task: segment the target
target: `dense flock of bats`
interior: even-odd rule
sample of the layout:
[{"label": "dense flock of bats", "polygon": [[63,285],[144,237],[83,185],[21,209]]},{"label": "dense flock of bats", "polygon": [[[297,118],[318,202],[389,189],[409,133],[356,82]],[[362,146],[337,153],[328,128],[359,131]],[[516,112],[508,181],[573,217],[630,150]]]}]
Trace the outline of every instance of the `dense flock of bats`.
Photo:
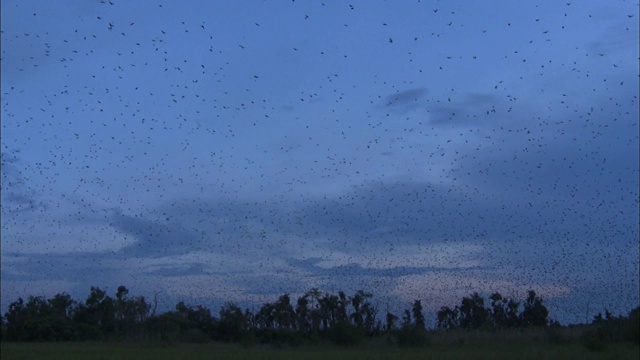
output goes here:
[{"label": "dense flock of bats", "polygon": [[[460,266],[481,281],[472,292],[513,280],[522,297],[527,284],[543,283],[568,287],[575,281],[585,288],[604,283],[626,295],[637,283],[627,281],[629,273],[628,251],[637,251],[638,157],[618,151],[637,152],[637,78],[624,78],[630,60],[616,56],[616,45],[577,49],[582,44],[553,43],[565,29],[563,22],[548,22],[541,13],[499,23],[467,24],[441,2],[421,2],[425,30],[404,29],[400,19],[372,16],[369,26],[382,36],[361,40],[375,47],[406,61],[406,69],[389,69],[368,79],[352,80],[350,72],[363,58],[339,39],[318,39],[325,47],[274,38],[272,44],[249,40],[232,44],[224,38],[241,39],[206,21],[206,14],[194,14],[192,21],[175,16],[171,22],[150,22],[146,15],[112,10],[129,2],[110,0],[56,29],[2,30],[2,140],[3,246],[16,259],[3,265],[3,277],[14,265],[23,280],[58,271],[66,281],[82,280],[97,285],[125,259],[152,259],[147,276],[246,276],[223,295],[239,291],[273,294],[305,291],[310,284],[335,292],[339,286],[357,286],[383,294],[403,276],[447,272],[466,260],[446,252],[425,263],[403,263],[396,258],[414,256],[398,249],[430,243],[472,243],[460,250],[471,265]],[[453,77],[458,70],[471,66],[482,72],[489,55],[499,67],[521,64],[523,73],[487,80],[485,94],[475,94],[453,86],[444,96],[422,80],[438,73]],[[302,73],[269,73],[270,60],[259,69],[244,65],[271,45],[274,52],[288,52],[328,71],[311,82]],[[420,65],[419,49],[454,31],[493,38],[486,52],[436,50],[431,62]],[[349,23],[349,16],[368,9],[369,3],[329,3],[337,18],[332,34],[361,25],[362,14]],[[620,13],[614,31],[624,39],[637,37],[636,14]],[[581,4],[566,2],[552,18],[584,17],[578,23],[589,29],[593,17],[573,10]],[[307,87],[278,104],[277,83],[295,84],[297,76]],[[500,45],[501,37],[523,29],[528,33],[514,49]],[[243,31],[260,33],[278,23],[249,18]],[[321,266],[332,254],[354,256],[331,268]],[[414,71],[415,81],[392,82],[394,72]],[[66,237],[81,244],[78,252],[60,253]],[[314,21],[315,13],[291,11],[301,25]],[[3,2],[3,18],[28,3]],[[523,99],[526,83],[533,82],[540,99]],[[556,51],[582,54],[569,62],[562,56],[541,58]],[[149,16],[168,11],[166,5],[149,3]],[[30,19],[35,25],[50,14],[34,9]],[[477,255],[477,244],[506,254]],[[124,248],[105,244],[118,236],[128,239]],[[612,306],[639,300],[599,299]],[[600,100],[590,105],[581,104],[582,93]],[[578,84],[581,94],[559,82],[563,79]],[[90,225],[71,235],[73,224]],[[176,261],[167,265],[157,259],[172,256]],[[48,84],[32,80],[46,73]],[[22,245],[27,249],[36,255],[19,254]],[[492,270],[483,275],[483,264]],[[594,289],[592,296],[605,296]]]}]

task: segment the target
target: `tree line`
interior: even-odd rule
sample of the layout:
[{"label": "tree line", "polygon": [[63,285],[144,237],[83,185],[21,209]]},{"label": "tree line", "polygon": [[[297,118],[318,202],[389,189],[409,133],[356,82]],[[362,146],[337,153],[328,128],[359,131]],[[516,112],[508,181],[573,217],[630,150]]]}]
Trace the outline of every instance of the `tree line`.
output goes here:
[{"label": "tree line", "polygon": [[[9,305],[8,310],[2,318],[2,340],[15,341],[56,341],[121,340],[173,342],[201,342],[214,341],[292,345],[321,341],[327,341],[340,345],[354,345],[368,338],[383,337],[400,346],[417,346],[428,344],[428,333],[421,301],[416,299],[410,308],[405,310],[400,317],[388,311],[380,316],[380,310],[373,302],[371,293],[360,290],[349,296],[341,291],[334,295],[314,288],[294,300],[289,294],[283,294],[273,302],[265,303],[256,310],[244,309],[231,302],[224,304],[215,317],[207,307],[187,305],[182,301],[175,305],[175,310],[162,313],[156,313],[157,301],[151,302],[143,296],[130,296],[126,286],[119,286],[113,298],[99,287],[91,287],[88,297],[83,301],[74,300],[67,293],[60,293],[48,299],[41,296],[29,296],[26,301],[20,298]],[[436,314],[437,323],[434,331],[447,331],[457,329],[496,329],[558,326],[557,322],[549,321],[549,313],[542,299],[531,289],[523,302],[507,298],[498,293],[492,294],[487,301],[477,292],[463,298],[460,304],[453,307],[442,307]]]}]

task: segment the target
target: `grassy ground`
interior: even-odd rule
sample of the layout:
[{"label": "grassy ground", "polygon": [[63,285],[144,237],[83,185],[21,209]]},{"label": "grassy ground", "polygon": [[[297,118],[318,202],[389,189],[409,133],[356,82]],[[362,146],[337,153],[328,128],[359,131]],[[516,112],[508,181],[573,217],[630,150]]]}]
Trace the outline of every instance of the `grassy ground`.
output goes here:
[{"label": "grassy ground", "polygon": [[84,359],[97,360],[124,359],[239,359],[303,359],[307,360],[320,359],[338,360],[343,359],[446,359],[638,359],[640,355],[639,346],[630,344],[610,344],[601,352],[591,352],[579,343],[565,344],[517,344],[503,343],[494,345],[489,343],[481,344],[435,345],[419,349],[401,349],[384,346],[363,346],[354,348],[322,347],[301,347],[280,349],[257,346],[246,349],[236,344],[180,344],[171,346],[115,343],[2,343],[1,348],[1,358],[5,360],[16,359],[35,360],[39,359],[66,360]]}]

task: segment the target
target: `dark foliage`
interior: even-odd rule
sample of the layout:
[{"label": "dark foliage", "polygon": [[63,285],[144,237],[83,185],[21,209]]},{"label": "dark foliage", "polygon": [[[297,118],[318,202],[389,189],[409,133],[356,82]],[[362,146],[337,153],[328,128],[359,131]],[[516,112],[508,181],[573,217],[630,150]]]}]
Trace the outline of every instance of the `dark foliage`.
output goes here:
[{"label": "dark foliage", "polygon": [[640,345],[640,322],[639,320],[640,306],[630,312],[629,317],[615,316],[606,310],[604,317],[601,312],[595,316],[592,322],[593,327],[584,333],[582,339],[584,344],[589,350],[596,351],[601,351],[605,349],[607,343],[626,342],[633,342]]},{"label": "dark foliage", "polygon": [[[188,305],[180,301],[172,311],[156,315],[150,303],[143,296],[131,297],[126,287],[120,286],[113,298],[100,288],[92,287],[85,302],[78,302],[63,292],[49,299],[30,296],[26,301],[21,298],[11,304],[2,319],[2,340],[17,341],[81,341],[94,340],[147,341],[167,343],[202,343],[210,341],[236,342],[246,346],[257,344],[268,344],[280,347],[322,342],[345,346],[358,345],[371,338],[382,338],[389,344],[401,346],[429,346],[430,340],[421,300],[415,300],[411,308],[405,310],[401,318],[387,311],[383,322],[376,319],[378,312],[370,293],[360,290],[350,297],[341,291],[336,295],[312,289],[293,302],[289,294],[282,295],[274,303],[264,303],[255,313],[232,303],[226,303],[215,318],[206,307]],[[496,293],[489,296],[490,304],[476,292],[462,299],[461,304],[453,308],[443,307],[437,312],[437,328],[442,330],[463,329],[499,329],[517,327],[542,327],[546,329],[547,341],[560,344],[567,341],[559,324],[548,320],[548,311],[534,291],[529,291],[526,300],[521,303]],[[616,317],[605,310],[605,315],[599,314],[582,334],[581,341],[591,351],[604,351],[607,343],[625,341],[639,343],[639,307],[625,317]]]},{"label": "dark foliage", "polygon": [[495,329],[532,326],[545,327],[549,326],[548,311],[543,304],[543,300],[531,289],[524,304],[504,297],[498,293],[490,295],[491,305],[485,305],[485,299],[477,293],[473,293],[470,297],[464,297],[460,305],[452,309],[448,307],[442,307],[437,313],[437,327],[441,329],[452,329],[459,328],[472,329],[491,328]]}]

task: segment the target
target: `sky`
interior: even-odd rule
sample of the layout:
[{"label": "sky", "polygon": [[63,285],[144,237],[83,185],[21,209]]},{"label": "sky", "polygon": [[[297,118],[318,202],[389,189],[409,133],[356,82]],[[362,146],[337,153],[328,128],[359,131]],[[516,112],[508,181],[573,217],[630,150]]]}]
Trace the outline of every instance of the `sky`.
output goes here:
[{"label": "sky", "polygon": [[114,294],[118,285],[127,285],[131,293],[159,299],[160,308],[170,310],[179,300],[216,309],[229,300],[254,309],[286,292],[296,297],[315,287],[332,293],[368,290],[380,310],[405,308],[419,298],[431,322],[440,306],[454,306],[474,291],[486,296],[494,292],[523,300],[530,288],[543,298],[552,318],[567,323],[590,321],[597,312],[626,313],[639,305],[638,206],[638,5],[636,1],[257,1],[24,1],[10,0],[1,2],[1,191],[1,312],[19,297],[66,292],[82,301],[94,285]]}]

